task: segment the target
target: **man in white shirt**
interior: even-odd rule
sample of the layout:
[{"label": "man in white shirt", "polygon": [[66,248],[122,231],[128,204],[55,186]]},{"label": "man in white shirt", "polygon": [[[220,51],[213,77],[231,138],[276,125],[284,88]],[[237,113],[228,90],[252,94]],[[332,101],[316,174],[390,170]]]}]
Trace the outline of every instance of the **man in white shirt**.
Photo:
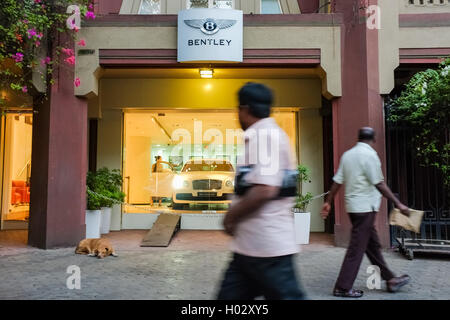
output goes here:
[{"label": "man in white shirt", "polygon": [[381,203],[382,195],[389,199],[404,215],[409,215],[409,209],[396,198],[384,181],[379,157],[373,147],[375,140],[375,132],[372,128],[364,127],[359,130],[359,142],[352,148],[342,155],[337,173],[333,178],[334,182],[331,188],[330,193],[323,206],[321,214],[324,219],[328,216],[334,196],[338,191],[342,184],[345,184],[345,205],[352,224],[351,239],[333,292],[334,296],[357,298],[363,296],[363,291],[352,288],[365,252],[372,264],[380,268],[382,279],[387,281],[387,288],[389,292],[396,292],[411,279],[406,275],[397,277],[390,271],[381,253],[381,247],[375,226],[375,219]]},{"label": "man in white shirt", "polygon": [[239,90],[239,121],[244,130],[245,146],[244,156],[238,159],[237,173],[244,166],[253,166],[243,179],[251,186],[243,195],[235,196],[224,220],[225,232],[233,236],[231,249],[234,253],[233,258],[225,274],[218,296],[219,300],[246,300],[261,296],[267,299],[304,299],[305,297],[296,278],[293,262],[293,255],[299,251],[299,246],[295,242],[295,235],[293,215],[291,211],[295,197],[278,197],[285,170],[295,170],[296,164],[290,148],[289,138],[270,116],[270,110],[273,98],[270,90],[262,84],[248,83]]}]

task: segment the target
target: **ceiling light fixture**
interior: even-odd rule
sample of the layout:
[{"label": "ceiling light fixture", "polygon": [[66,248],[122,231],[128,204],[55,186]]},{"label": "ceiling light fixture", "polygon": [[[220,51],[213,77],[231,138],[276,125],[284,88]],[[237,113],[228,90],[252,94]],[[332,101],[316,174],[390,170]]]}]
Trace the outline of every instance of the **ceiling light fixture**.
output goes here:
[{"label": "ceiling light fixture", "polygon": [[201,78],[211,78],[213,77],[213,73],[214,73],[213,69],[200,69],[199,71]]}]

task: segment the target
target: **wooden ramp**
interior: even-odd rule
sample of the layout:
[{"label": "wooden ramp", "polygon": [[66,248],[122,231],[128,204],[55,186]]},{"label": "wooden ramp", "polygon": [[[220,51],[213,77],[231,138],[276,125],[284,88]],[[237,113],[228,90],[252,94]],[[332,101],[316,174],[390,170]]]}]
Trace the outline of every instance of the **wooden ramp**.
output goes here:
[{"label": "wooden ramp", "polygon": [[141,243],[140,247],[167,247],[169,244],[172,238],[179,229],[180,227],[180,223],[181,215],[177,214],[167,213],[161,213],[149,231],[144,237]]}]

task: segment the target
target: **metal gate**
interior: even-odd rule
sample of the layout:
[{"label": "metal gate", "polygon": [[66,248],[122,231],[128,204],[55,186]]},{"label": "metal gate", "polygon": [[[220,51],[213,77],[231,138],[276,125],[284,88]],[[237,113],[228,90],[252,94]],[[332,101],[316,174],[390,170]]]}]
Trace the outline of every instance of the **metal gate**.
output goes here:
[{"label": "metal gate", "polygon": [[447,192],[444,188],[442,177],[437,169],[420,166],[414,154],[411,142],[414,132],[411,127],[399,126],[387,122],[386,127],[387,171],[387,181],[393,192],[397,194],[403,203],[414,209],[421,210],[425,212],[419,235],[391,225],[391,245],[399,245],[401,250],[412,260],[414,250],[421,251],[450,252],[450,226],[450,200]]}]

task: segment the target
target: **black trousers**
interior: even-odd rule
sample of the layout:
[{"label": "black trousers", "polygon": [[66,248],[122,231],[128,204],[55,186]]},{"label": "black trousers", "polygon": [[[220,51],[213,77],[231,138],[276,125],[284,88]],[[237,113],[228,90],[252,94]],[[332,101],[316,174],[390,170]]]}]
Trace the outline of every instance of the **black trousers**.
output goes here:
[{"label": "black trousers", "polygon": [[390,280],[395,276],[389,269],[382,255],[380,242],[374,224],[375,222],[376,212],[369,212],[367,213],[349,213],[352,225],[351,235],[351,239],[336,283],[335,288],[343,290],[349,290],[351,289],[356,278],[365,252],[366,253],[371,263],[379,267],[381,272],[381,276],[383,280]]},{"label": "black trousers", "polygon": [[234,253],[233,258],[224,276],[218,296],[218,300],[250,300],[263,295],[267,300],[301,300],[306,298],[298,282],[296,277],[292,259],[293,255],[266,258],[260,257],[252,257]]}]

